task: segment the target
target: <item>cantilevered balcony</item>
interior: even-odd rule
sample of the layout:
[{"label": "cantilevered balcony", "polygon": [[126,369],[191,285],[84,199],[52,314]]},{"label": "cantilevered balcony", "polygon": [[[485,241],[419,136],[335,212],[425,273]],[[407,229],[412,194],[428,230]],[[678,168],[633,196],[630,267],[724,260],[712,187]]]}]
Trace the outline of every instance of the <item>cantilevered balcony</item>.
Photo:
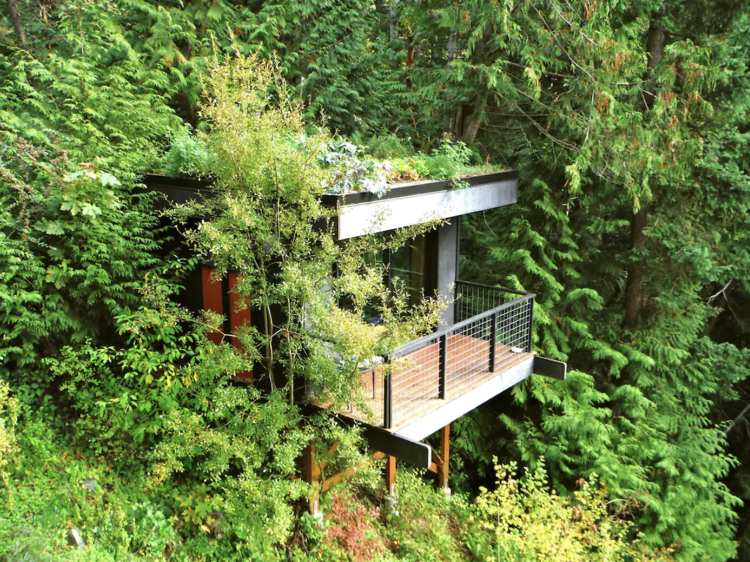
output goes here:
[{"label": "cantilevered balcony", "polygon": [[390,359],[390,374],[379,368],[363,371],[360,376],[365,398],[363,404],[350,406],[342,415],[383,428],[403,437],[418,441],[422,439],[532,374],[534,359],[531,349],[534,295],[459,281],[456,285],[455,323],[417,340],[412,341],[399,348]]}]

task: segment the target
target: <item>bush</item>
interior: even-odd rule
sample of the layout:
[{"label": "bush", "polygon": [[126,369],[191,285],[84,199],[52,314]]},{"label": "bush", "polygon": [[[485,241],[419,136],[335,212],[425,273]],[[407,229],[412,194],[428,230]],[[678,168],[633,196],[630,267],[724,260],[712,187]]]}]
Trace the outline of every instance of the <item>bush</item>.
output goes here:
[{"label": "bush", "polygon": [[466,551],[462,546],[458,530],[458,522],[466,506],[465,498],[458,496],[447,499],[443,490],[436,489],[430,481],[425,480],[423,471],[400,470],[398,474],[396,489],[396,504],[394,509],[389,511],[385,519],[383,531],[389,540],[394,554],[400,560],[418,562],[426,561],[456,562],[466,559]]},{"label": "bush", "polygon": [[17,456],[19,452],[16,439],[15,430],[15,426],[17,422],[18,406],[18,402],[14,397],[10,396],[10,386],[0,378],[0,479],[3,485],[8,491],[8,502],[10,502],[10,489],[8,480],[11,470],[17,465]]},{"label": "bush", "polygon": [[328,521],[324,551],[328,550],[332,553],[339,549],[347,554],[354,561],[368,561],[381,556],[386,550],[383,538],[377,534],[376,524],[380,516],[380,509],[362,502],[352,502],[350,497],[342,493],[336,493],[326,507],[326,517]]},{"label": "bush", "polygon": [[639,541],[637,531],[626,517],[634,502],[626,500],[608,502],[606,489],[598,486],[596,476],[587,481],[579,480],[580,489],[569,496],[559,496],[548,487],[546,472],[541,467],[517,480],[515,463],[499,466],[496,461],[497,488],[493,491],[482,488],[463,530],[467,546],[476,558],[484,561],[521,562],[545,561],[556,562],[632,561],[643,562],[669,561],[673,558],[668,550],[653,551]]}]

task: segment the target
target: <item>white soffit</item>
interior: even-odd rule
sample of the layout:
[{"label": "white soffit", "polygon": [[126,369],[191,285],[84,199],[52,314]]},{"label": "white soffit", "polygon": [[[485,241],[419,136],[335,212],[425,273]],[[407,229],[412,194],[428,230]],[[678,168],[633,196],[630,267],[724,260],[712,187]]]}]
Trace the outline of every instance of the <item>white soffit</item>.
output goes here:
[{"label": "white soffit", "polygon": [[517,179],[508,179],[461,189],[452,189],[403,197],[396,197],[349,205],[342,205],[338,219],[338,239],[341,240],[410,226],[435,219],[446,219],[516,203],[517,197]]},{"label": "white soffit", "polygon": [[422,417],[413,423],[395,432],[396,435],[416,441],[420,441],[499,394],[530,376],[533,370],[534,360],[533,356],[503,372],[499,373],[495,377]]}]

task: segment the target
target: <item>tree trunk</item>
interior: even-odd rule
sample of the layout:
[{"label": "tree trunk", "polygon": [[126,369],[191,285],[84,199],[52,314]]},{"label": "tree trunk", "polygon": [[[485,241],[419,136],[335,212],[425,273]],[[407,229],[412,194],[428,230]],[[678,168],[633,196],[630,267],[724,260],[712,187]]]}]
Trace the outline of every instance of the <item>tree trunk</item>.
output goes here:
[{"label": "tree trunk", "polygon": [[[625,297],[625,326],[630,329],[637,328],[643,300],[642,293],[646,262],[644,256],[640,254],[644,247],[646,239],[645,230],[648,220],[648,210],[645,200],[638,212],[634,213],[631,222],[631,247],[633,251],[638,253],[628,272]],[[653,71],[663,58],[665,43],[665,32],[662,22],[662,13],[653,19],[650,25],[648,33],[648,49],[649,53],[646,78],[653,76]],[[653,93],[644,93],[645,104],[644,113],[652,108],[655,97]],[[656,88],[648,88],[652,91]]]},{"label": "tree trunk", "polygon": [[[453,124],[453,117],[451,109],[451,97],[446,94],[447,108],[444,120],[443,130],[445,134],[450,134],[454,127]],[[456,47],[455,48],[456,38],[455,30],[449,34],[448,44],[447,61],[446,68],[449,70],[455,57]]]},{"label": "tree trunk", "polygon": [[447,50],[447,66],[450,67],[452,62],[455,58],[456,46],[455,48],[456,40],[456,31],[451,31],[448,41]]},{"label": "tree trunk", "polygon": [[[472,113],[468,116],[462,126],[463,130],[461,140],[468,144],[473,143],[483,123],[487,105],[487,100],[490,94],[487,76],[482,77],[478,77],[483,84],[475,89],[482,94],[477,96]],[[493,63],[495,59],[496,50],[491,47],[491,36],[485,33],[484,38],[483,45],[477,49],[477,55],[486,67],[490,67]]]},{"label": "tree trunk", "polygon": [[461,139],[465,143],[470,144],[474,142],[481,127],[486,106],[486,102],[489,94],[489,90],[485,90],[482,96],[478,96],[473,112],[468,117],[463,127],[463,133]]},{"label": "tree trunk", "polygon": [[[642,288],[645,270],[645,259],[640,255],[633,263],[628,272],[626,291],[626,300],[625,323],[628,328],[633,329],[637,327],[642,303]],[[647,209],[643,206],[638,212],[634,214],[631,223],[631,246],[632,250],[638,252],[642,250],[645,244],[646,236],[644,231],[647,223]]]},{"label": "tree trunk", "polygon": [[415,49],[413,39],[413,34],[410,28],[407,32],[407,39],[406,68],[406,85],[409,90],[411,90],[413,85],[413,81],[411,75],[411,67],[413,66],[415,58]]},{"label": "tree trunk", "polygon": [[389,40],[391,44],[396,41],[398,37],[397,25],[397,21],[396,0],[390,0],[389,5]]},{"label": "tree trunk", "polygon": [[[413,92],[413,80],[411,74],[411,68],[414,63],[416,55],[416,51],[413,40],[413,34],[410,28],[407,33],[407,43],[406,66],[406,87],[409,92]],[[415,119],[411,102],[410,101],[407,105],[409,112],[412,125],[415,131],[415,138],[419,139],[420,137],[418,127]]]},{"label": "tree trunk", "polygon": [[8,5],[9,9],[13,22],[16,33],[20,36],[21,44],[24,48],[27,47],[27,41],[26,36],[20,17],[17,6],[17,0],[8,0]]},{"label": "tree trunk", "polygon": [[463,105],[459,104],[455,112],[455,116],[453,120],[453,130],[452,128],[453,137],[457,139],[461,137],[462,133],[463,119]]},{"label": "tree trunk", "polygon": [[[652,77],[653,71],[659,64],[663,58],[665,45],[665,31],[661,19],[664,15],[658,15],[651,23],[649,29],[647,46],[649,53],[648,55],[647,72],[648,77]],[[652,109],[655,98],[653,92],[654,88],[649,88],[650,93],[646,93],[647,106],[646,109]]]},{"label": "tree trunk", "polygon": [[[716,313],[711,318],[708,323],[704,332],[705,336],[712,339],[713,333],[722,315],[721,313]],[[722,293],[711,305],[717,308],[724,308],[726,301]]]}]

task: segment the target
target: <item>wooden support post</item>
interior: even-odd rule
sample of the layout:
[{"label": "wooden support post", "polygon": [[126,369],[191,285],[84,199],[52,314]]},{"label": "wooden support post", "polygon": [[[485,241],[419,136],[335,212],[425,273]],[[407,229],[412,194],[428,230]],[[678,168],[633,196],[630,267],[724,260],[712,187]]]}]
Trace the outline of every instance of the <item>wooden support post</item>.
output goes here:
[{"label": "wooden support post", "polygon": [[449,424],[440,429],[441,461],[437,468],[438,468],[438,485],[442,488],[446,490],[448,489],[449,447],[450,447],[449,441],[450,439],[450,424]]},{"label": "wooden support post", "polygon": [[388,455],[386,461],[386,487],[389,495],[394,496],[395,485],[396,475],[396,457]]},{"label": "wooden support post", "polygon": [[319,505],[318,487],[321,473],[320,468],[315,461],[313,445],[309,445],[304,450],[303,454],[305,481],[313,487],[313,491],[308,503],[308,508],[310,513],[315,516],[320,512]]}]

